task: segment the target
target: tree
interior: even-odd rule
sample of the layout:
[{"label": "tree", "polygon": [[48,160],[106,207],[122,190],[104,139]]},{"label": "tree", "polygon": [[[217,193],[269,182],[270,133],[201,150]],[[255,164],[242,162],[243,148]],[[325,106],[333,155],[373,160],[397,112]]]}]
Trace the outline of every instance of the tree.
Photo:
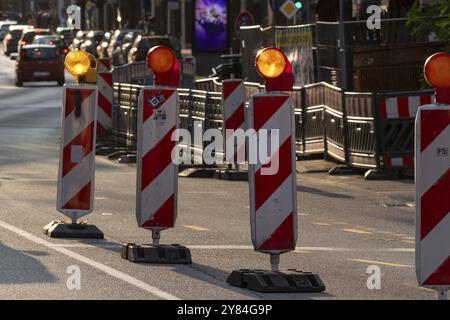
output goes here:
[{"label": "tree", "polygon": [[450,51],[450,0],[430,0],[426,1],[422,0],[416,0],[412,8],[408,13],[407,18],[408,19],[407,24],[412,30],[414,34],[421,36],[428,36],[434,34],[438,40],[446,43],[445,50]]}]

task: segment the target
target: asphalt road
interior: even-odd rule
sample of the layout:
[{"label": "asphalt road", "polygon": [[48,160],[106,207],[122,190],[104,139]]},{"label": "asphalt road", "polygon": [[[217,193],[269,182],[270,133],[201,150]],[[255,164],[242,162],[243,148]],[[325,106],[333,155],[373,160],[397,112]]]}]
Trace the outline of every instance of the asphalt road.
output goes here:
[{"label": "asphalt road", "polygon": [[[151,241],[150,233],[137,227],[135,219],[135,167],[116,163],[97,156],[95,212],[88,217],[89,222],[96,224],[107,235],[104,241],[69,241],[48,239],[42,232],[44,226],[51,221],[64,218],[55,210],[62,94],[62,89],[51,84],[31,84],[19,89],[14,86],[14,63],[0,53],[0,299],[284,299],[435,299],[435,293],[417,286],[414,264],[414,188],[412,180],[367,182],[359,175],[335,177],[324,172],[330,165],[321,160],[306,160],[299,163],[298,187],[299,235],[298,251],[282,255],[281,265],[283,269],[292,268],[319,273],[328,290],[322,294],[261,294],[228,286],[225,280],[232,270],[244,268],[270,268],[268,256],[253,251],[250,236],[248,193],[247,183],[191,179],[179,179],[179,216],[176,228],[162,234],[162,243],[179,243],[191,247],[194,264],[190,266],[160,266],[132,264],[120,258],[120,244],[126,242],[147,243]],[[370,290],[367,286],[367,268],[375,264],[381,268],[381,290]],[[81,290],[70,290],[66,284],[70,276],[66,271],[73,265],[81,270]]]}]

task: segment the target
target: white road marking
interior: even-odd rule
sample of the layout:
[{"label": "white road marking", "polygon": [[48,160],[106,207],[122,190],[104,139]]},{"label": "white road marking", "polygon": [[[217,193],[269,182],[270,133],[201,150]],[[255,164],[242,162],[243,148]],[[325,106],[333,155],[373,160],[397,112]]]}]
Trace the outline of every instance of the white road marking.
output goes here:
[{"label": "white road marking", "polygon": [[9,231],[36,244],[44,246],[50,249],[97,269],[107,274],[143,290],[159,298],[167,300],[180,300],[179,298],[139,280],[127,274],[122,272],[96,261],[83,256],[75,252],[69,250],[63,247],[58,247],[47,241],[31,234],[25,231],[0,220],[0,227]]}]

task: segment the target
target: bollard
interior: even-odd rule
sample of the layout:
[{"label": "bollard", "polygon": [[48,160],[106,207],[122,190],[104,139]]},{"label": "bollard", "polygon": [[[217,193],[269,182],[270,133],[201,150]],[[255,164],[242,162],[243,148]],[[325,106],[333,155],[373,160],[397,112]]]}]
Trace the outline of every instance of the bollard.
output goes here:
[{"label": "bollard", "polygon": [[97,134],[100,136],[105,136],[112,128],[112,117],[113,95],[113,81],[111,69],[111,65],[109,59],[98,59],[98,75],[97,79],[98,91],[98,105],[97,115],[98,120],[97,123]]},{"label": "bollard", "polygon": [[416,119],[416,268],[416,272],[419,285],[437,291],[439,300],[447,299],[447,293],[450,288],[450,203],[448,195],[450,191],[450,80],[450,53],[437,53],[429,58],[426,63],[424,69],[426,80],[436,91],[436,103],[423,106],[419,108]]},{"label": "bollard", "polygon": [[167,47],[159,46],[153,48],[149,51],[147,59],[148,65],[155,74],[155,85],[142,88],[139,99],[137,145],[138,143],[137,168],[137,189],[136,214],[138,226],[152,232],[152,244],[137,245],[133,244],[124,244],[121,257],[135,263],[178,264],[192,264],[189,248],[178,245],[160,245],[161,231],[175,227],[177,215],[178,167],[172,160],[172,153],[176,148],[177,143],[171,138],[179,126],[180,103],[177,88],[180,82],[180,75],[179,64],[173,51]]},{"label": "bollard", "polygon": [[[266,92],[253,95],[248,109],[247,120],[248,129],[254,129],[256,136],[256,142],[247,144],[249,161],[250,201],[252,240],[255,251],[270,255],[271,271],[255,270],[238,270],[233,272],[226,281],[231,285],[261,292],[279,293],[288,292],[321,292],[326,289],[319,276],[315,274],[303,272],[291,269],[287,272],[280,272],[280,254],[295,250],[297,241],[297,196],[294,110],[290,94],[282,91],[292,91],[294,79],[291,65],[284,53],[277,49],[269,48],[261,51],[258,55],[256,61],[258,72],[266,79]],[[262,159],[258,156],[257,164],[252,163],[252,154],[256,151],[255,144],[260,145],[268,145],[268,159]],[[278,149],[270,138],[271,134],[279,137]],[[273,172],[269,172],[272,165],[278,165]],[[269,137],[269,141],[263,141],[264,137]]]},{"label": "bollard", "polygon": [[226,180],[243,181],[248,180],[248,172],[242,171],[240,164],[245,161],[245,141],[238,141],[234,133],[238,130],[246,131],[245,118],[245,90],[244,81],[237,79],[232,79],[230,80],[224,80],[222,84],[223,115],[224,131],[225,160],[228,167],[226,170],[218,170],[216,173],[216,177]]},{"label": "bollard", "polygon": [[60,160],[58,179],[57,210],[71,219],[71,223],[53,221],[44,228],[44,233],[53,238],[74,238],[103,239],[104,235],[97,227],[83,222],[78,223],[79,219],[93,212],[94,198],[95,168],[96,114],[98,91],[95,84],[96,72],[96,62],[94,57],[83,51],[73,51],[67,55],[65,62],[67,70],[76,77],[78,85],[64,85],[64,102],[62,122],[62,130]]}]

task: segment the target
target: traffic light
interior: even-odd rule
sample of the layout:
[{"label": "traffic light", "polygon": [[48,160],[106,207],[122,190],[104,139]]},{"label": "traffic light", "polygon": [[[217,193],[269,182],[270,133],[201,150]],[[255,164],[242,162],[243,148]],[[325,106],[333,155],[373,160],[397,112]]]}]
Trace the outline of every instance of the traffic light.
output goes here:
[{"label": "traffic light", "polygon": [[303,5],[301,1],[295,1],[295,7],[300,10],[301,8],[302,10]]}]

